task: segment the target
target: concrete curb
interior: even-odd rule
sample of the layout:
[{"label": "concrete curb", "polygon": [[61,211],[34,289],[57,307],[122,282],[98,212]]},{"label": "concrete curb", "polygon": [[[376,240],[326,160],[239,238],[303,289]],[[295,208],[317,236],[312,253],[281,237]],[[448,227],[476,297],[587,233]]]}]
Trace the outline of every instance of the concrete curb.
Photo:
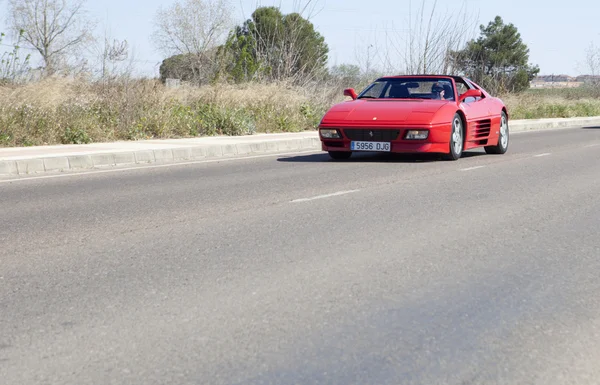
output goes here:
[{"label": "concrete curb", "polygon": [[34,157],[28,159],[0,160],[0,176],[13,176],[32,175],[70,171],[78,171],[150,164],[163,164],[239,157],[246,156],[274,154],[287,152],[320,149],[320,141],[316,133],[311,137],[271,140],[262,142],[201,145],[195,145],[184,147],[111,152],[80,155],[58,155]]},{"label": "concrete curb", "polygon": [[[226,138],[231,143],[207,144],[202,143],[163,148],[157,140],[156,149],[124,150],[110,150],[87,154],[43,155],[0,160],[0,176],[13,176],[32,175],[70,171],[79,171],[148,164],[162,164],[268,154],[275,154],[284,152],[318,150],[322,147],[316,131],[300,134],[278,134],[265,139],[253,137]],[[591,126],[600,126],[600,117],[524,120],[514,120],[509,122],[511,132],[537,131],[555,129],[562,129]]]},{"label": "concrete curb", "polygon": [[534,131],[558,129],[563,129],[592,126],[600,126],[600,117],[580,117],[576,118],[567,118],[545,119],[537,119],[517,120],[509,121],[510,132]]}]

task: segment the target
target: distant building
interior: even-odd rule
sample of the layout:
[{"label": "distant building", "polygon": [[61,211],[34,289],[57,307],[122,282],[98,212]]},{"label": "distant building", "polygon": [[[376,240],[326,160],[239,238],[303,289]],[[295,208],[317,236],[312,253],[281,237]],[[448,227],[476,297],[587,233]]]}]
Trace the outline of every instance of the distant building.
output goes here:
[{"label": "distant building", "polygon": [[589,84],[600,84],[600,75],[581,75],[576,78],[578,82]]},{"label": "distant building", "polygon": [[532,80],[531,84],[531,88],[568,88],[577,87],[581,86],[582,82],[578,78],[563,74],[553,75],[542,75],[538,76]]},{"label": "distant building", "polygon": [[559,75],[544,75],[536,77],[535,81],[536,80],[540,82],[576,82],[577,80],[576,78],[568,75],[561,74]]}]

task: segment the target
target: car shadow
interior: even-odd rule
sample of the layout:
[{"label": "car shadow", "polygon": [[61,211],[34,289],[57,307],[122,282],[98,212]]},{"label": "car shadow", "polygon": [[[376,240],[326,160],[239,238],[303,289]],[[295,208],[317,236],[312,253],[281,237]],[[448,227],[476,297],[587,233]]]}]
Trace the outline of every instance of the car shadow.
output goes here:
[{"label": "car shadow", "polygon": [[584,126],[586,127],[582,127],[582,129],[600,129],[600,126]]},{"label": "car shadow", "polygon": [[[333,162],[340,163],[427,163],[443,161],[442,155],[436,154],[388,154],[366,153],[354,153],[351,158],[344,160],[334,160],[325,152],[322,153],[307,155],[281,157],[276,160],[280,162],[305,163]],[[468,158],[485,155],[485,152],[467,151],[463,153],[462,158]]]}]

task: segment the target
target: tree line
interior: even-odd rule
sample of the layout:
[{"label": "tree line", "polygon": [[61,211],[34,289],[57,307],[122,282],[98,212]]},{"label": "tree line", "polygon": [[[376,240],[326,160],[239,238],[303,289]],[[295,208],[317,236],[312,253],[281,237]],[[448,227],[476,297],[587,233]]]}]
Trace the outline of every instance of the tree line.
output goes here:
[{"label": "tree line", "polygon": [[[238,83],[253,82],[290,81],[297,84],[330,80],[342,81],[354,85],[365,75],[360,66],[351,63],[328,67],[329,48],[324,38],[303,13],[315,1],[305,0],[297,12],[285,14],[277,7],[257,7],[250,18],[239,25],[232,23],[232,5],[226,0],[178,0],[169,7],[157,9],[152,40],[165,57],[159,69],[161,81],[173,78],[199,85],[222,81]],[[425,74],[431,73],[465,75],[493,92],[519,92],[525,90],[540,70],[538,66],[529,63],[529,49],[522,39],[517,27],[498,16],[487,24],[479,26],[479,36],[468,40],[468,18],[444,18],[442,22],[432,25],[437,0],[429,18],[424,13],[424,0],[419,17],[409,23],[410,33],[403,50],[397,43],[387,50],[398,53],[394,57],[387,55],[389,71]],[[38,53],[42,59],[44,76],[57,75],[82,64],[76,60],[82,57],[82,52],[93,53],[98,60],[97,74],[102,79],[128,74],[133,66],[127,42],[113,39],[107,34],[100,38],[91,35],[94,26],[84,9],[84,0],[8,0],[7,23],[18,40],[14,50],[6,53],[1,58],[0,79],[8,80],[27,70],[30,56],[19,55],[18,48],[23,47]],[[589,52],[588,58],[596,68],[597,52]]]}]

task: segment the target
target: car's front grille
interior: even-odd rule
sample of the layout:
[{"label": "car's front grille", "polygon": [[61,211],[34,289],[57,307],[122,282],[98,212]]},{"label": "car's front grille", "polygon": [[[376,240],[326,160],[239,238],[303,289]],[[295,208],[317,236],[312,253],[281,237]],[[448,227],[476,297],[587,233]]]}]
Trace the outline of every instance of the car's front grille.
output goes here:
[{"label": "car's front grille", "polygon": [[396,129],[344,129],[343,131],[346,137],[351,140],[360,141],[381,141],[386,142],[396,140],[400,134],[400,130]]}]

